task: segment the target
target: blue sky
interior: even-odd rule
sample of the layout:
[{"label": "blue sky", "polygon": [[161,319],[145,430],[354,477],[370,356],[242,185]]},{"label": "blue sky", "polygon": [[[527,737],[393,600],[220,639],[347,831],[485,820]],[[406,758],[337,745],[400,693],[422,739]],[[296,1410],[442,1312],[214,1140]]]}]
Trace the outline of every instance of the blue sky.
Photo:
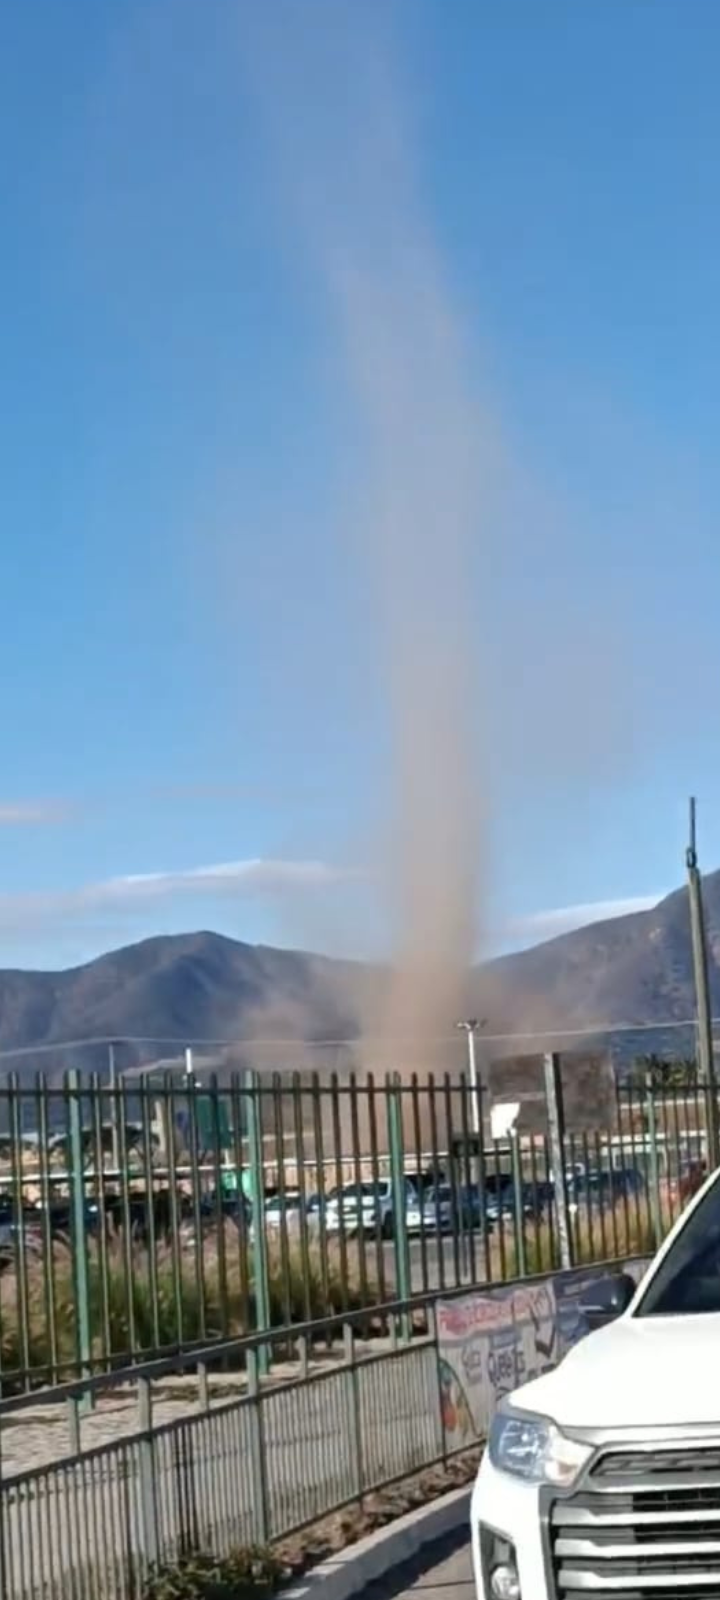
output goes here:
[{"label": "blue sky", "polygon": [[429,871],[472,883],[484,948],[498,949],[567,924],[544,913],[660,895],[681,879],[688,793],[699,795],[702,865],[720,864],[720,748],[715,680],[718,582],[718,192],[720,12],[714,0],[543,0],[482,7],[470,0],[275,1],[264,8],[206,0],[39,0],[3,9],[0,58],[4,331],[0,381],[3,518],[0,665],[5,690],[0,795],[0,960],[6,965],[66,965],[147,933],[210,926],[240,937],[362,954],[392,948],[399,920],[394,854],[420,879],[438,827],[443,841]]}]

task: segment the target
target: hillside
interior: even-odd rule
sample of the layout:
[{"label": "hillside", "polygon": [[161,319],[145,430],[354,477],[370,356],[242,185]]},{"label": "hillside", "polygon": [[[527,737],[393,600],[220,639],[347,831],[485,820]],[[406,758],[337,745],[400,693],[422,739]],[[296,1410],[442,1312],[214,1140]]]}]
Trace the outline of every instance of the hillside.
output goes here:
[{"label": "hillside", "polygon": [[[680,889],[661,901],[654,909],[591,925],[488,965],[478,973],[478,997],[486,1000],[495,1024],[510,1026],[582,1028],[596,1024],[606,1028],[615,1024],[638,1025],[686,1020],[694,1014],[694,993],[687,889]],[[703,880],[713,1011],[720,1010],[720,871]]]},{"label": "hillside", "polygon": [[[0,1051],[31,1050],[30,1054],[2,1063],[26,1076],[42,1066],[53,1072],[69,1062],[102,1070],[107,1057],[105,1048],[40,1057],[33,1048],[68,1041],[128,1038],[137,1042],[124,1048],[122,1065],[170,1054],[184,1040],[255,1039],[332,1041],[357,1037],[360,1018],[380,991],[380,969],[296,952],[257,947],[203,932],[154,938],[109,954],[79,968],[57,973],[10,971],[0,972]],[[694,1006],[687,894],[683,889],[664,900],[654,909],[588,927],[491,963],[472,974],[472,1007],[488,1021],[488,1032],[658,1024],[691,1018]],[[704,880],[714,1009],[720,1013],[720,872]],[[281,1047],[252,1052],[252,1060],[264,1066],[306,1065],[341,1069],[348,1061],[334,1047],[302,1054]]]},{"label": "hillside", "polygon": [[[357,1033],[356,1011],[378,976],[372,967],[297,952],[248,945],[207,931],[192,934],[151,938],[103,956],[83,966],[59,972],[0,971],[0,1052],[27,1051],[31,1052],[2,1062],[3,1070],[17,1070],[24,1079],[35,1070],[55,1071],[70,1064],[102,1071],[107,1063],[107,1048],[99,1045],[65,1053],[47,1048],[61,1042],[127,1040],[117,1058],[121,1067],[177,1054],[182,1042],[204,1041],[211,1052],[211,1041],[239,1038],[336,1040],[352,1037]],[[281,1065],[269,1056],[268,1065]]]}]

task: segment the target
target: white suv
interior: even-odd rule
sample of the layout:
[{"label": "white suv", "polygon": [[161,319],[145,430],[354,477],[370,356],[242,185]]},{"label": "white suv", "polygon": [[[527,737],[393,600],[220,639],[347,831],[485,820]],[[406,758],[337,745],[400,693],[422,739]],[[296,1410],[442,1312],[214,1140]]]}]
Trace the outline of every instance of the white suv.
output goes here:
[{"label": "white suv", "polygon": [[[349,1236],[359,1233],[372,1235],[379,1231],[384,1238],[391,1238],[394,1232],[395,1214],[395,1200],[392,1179],[379,1179],[377,1183],[366,1182],[345,1184],[342,1188],[331,1190],[325,1202],[325,1225],[327,1233],[338,1233],[342,1230]],[[402,1181],[402,1191],[406,1208],[417,1198],[415,1186],[405,1177]]]},{"label": "white suv", "polygon": [[572,1349],[554,1371],[534,1380],[500,1403],[472,1496],[472,1551],[479,1600],[675,1600],[717,1600],[720,1595],[720,1171],[705,1184],[669,1235],[639,1287],[623,1273],[587,1292],[582,1308],[593,1332]]}]

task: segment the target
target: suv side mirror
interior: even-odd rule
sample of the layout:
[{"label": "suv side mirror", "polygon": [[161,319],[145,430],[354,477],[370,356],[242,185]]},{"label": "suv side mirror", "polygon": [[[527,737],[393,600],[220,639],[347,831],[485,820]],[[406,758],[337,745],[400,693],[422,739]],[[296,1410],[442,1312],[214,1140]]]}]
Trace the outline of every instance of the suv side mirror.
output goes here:
[{"label": "suv side mirror", "polygon": [[611,1277],[599,1279],[588,1287],[579,1302],[579,1309],[591,1332],[619,1318],[628,1308],[636,1292],[636,1283],[628,1273],[619,1273]]}]

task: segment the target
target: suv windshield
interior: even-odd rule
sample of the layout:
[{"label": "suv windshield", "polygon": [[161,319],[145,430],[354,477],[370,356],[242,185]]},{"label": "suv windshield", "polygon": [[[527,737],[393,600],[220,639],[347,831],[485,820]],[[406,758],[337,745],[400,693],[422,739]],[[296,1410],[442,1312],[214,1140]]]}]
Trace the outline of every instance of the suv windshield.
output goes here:
[{"label": "suv windshield", "polygon": [[652,1278],[635,1314],[639,1317],[712,1313],[720,1312],[720,1174],[712,1187],[690,1216]]}]

